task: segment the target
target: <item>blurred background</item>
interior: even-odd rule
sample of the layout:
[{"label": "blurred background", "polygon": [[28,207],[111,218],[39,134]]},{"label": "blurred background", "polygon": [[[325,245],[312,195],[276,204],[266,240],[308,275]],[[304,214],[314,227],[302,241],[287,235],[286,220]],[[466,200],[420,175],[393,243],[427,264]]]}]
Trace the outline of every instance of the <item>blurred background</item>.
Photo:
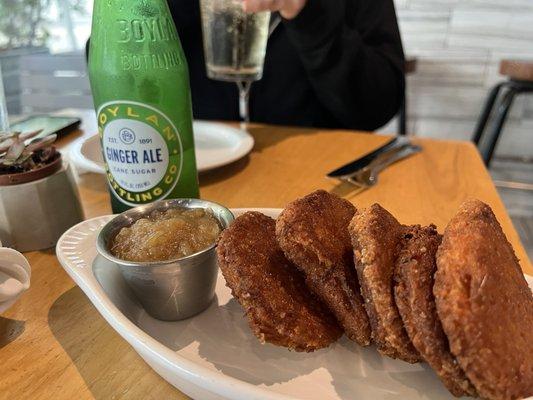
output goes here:
[{"label": "blurred background", "polygon": [[[491,87],[506,78],[498,74],[501,59],[533,60],[533,0],[395,0],[396,8],[406,56],[416,59],[416,68],[408,75],[407,106],[407,132],[417,136],[445,139],[470,140],[485,99]],[[89,109],[93,107],[85,65],[84,46],[90,32],[92,0],[0,0],[0,58],[9,114],[13,115],[54,112],[63,108]],[[496,156],[490,170],[524,243],[532,253],[533,243],[533,95],[523,95],[516,98],[496,151]],[[396,133],[396,120],[379,130],[380,133]]]},{"label": "blurred background", "polygon": [[86,0],[0,0],[0,62],[2,69],[8,111],[10,115],[33,112],[45,112],[54,111],[68,104],[74,107],[93,108],[83,52],[86,40],[90,36],[92,1]]}]

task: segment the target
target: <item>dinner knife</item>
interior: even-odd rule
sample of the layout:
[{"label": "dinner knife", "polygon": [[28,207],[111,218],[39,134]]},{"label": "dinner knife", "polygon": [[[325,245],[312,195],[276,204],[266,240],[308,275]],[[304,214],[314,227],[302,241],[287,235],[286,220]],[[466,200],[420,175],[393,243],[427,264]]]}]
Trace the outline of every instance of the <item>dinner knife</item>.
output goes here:
[{"label": "dinner knife", "polygon": [[359,170],[367,166],[382,154],[391,150],[397,148],[404,146],[410,143],[409,138],[402,136],[396,137],[378,148],[367,154],[328,173],[327,176],[331,178],[339,178],[348,175],[350,175]]}]

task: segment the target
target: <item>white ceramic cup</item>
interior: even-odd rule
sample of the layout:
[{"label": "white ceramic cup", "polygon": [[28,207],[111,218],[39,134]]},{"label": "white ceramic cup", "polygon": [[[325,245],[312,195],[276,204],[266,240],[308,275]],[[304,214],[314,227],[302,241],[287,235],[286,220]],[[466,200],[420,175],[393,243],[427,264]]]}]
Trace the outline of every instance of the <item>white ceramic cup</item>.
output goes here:
[{"label": "white ceramic cup", "polygon": [[13,305],[23,292],[30,288],[31,269],[28,261],[21,253],[13,249],[1,247],[0,250],[0,313],[4,312]]}]

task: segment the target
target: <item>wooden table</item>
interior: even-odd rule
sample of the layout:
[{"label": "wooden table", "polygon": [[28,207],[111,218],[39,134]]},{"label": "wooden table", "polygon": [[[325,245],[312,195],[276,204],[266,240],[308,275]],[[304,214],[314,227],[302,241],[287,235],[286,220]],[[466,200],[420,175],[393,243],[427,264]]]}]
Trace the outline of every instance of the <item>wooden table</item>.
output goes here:
[{"label": "wooden table", "polygon": [[[324,177],[326,172],[382,144],[387,137],[352,132],[294,129],[253,125],[249,129],[257,144],[249,156],[233,164],[200,177],[202,197],[233,207],[283,207],[287,202],[320,187],[344,196],[361,208],[378,201],[404,223],[435,224],[442,230],[461,202],[470,197],[476,197],[492,205],[526,272],[533,273],[530,263],[492,182],[475,148],[471,143],[416,139],[424,148],[423,153],[401,162],[383,172],[377,186],[361,193],[351,193],[348,188]],[[0,399],[181,399],[185,397],[156,375],[126,343],[105,322],[81,291],[64,272],[51,249],[27,254],[32,267],[31,289],[0,320]],[[87,218],[110,213],[109,200],[103,176],[88,174],[80,178],[80,191]],[[59,143],[63,146],[84,133],[80,132]]]}]

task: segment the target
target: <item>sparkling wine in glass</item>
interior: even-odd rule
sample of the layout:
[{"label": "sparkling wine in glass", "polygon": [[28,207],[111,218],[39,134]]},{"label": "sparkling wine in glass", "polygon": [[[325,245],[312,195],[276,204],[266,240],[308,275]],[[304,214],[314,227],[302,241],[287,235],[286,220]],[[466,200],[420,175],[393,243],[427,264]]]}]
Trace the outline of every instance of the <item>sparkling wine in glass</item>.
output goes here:
[{"label": "sparkling wine in glass", "polygon": [[240,108],[240,116],[245,121],[249,120],[248,102],[250,85],[254,81],[260,80],[262,76],[268,36],[271,12],[263,12],[250,14],[243,11],[242,0],[201,0],[201,10],[205,59],[208,78],[218,80],[236,82],[239,88]]}]

